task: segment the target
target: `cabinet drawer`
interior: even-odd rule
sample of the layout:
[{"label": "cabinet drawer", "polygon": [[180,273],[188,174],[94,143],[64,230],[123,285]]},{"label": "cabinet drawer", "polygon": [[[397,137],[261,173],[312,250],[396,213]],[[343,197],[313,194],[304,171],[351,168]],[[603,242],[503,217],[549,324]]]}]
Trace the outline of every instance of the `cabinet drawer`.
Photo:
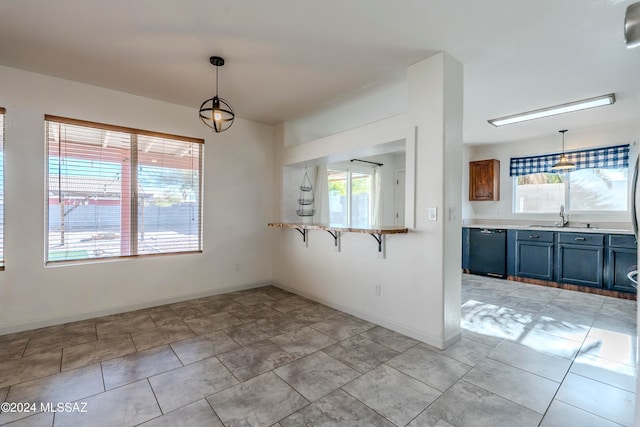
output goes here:
[{"label": "cabinet drawer", "polygon": [[516,240],[521,241],[532,241],[552,243],[554,242],[554,231],[546,231],[524,230],[516,230]]},{"label": "cabinet drawer", "polygon": [[604,234],[578,233],[559,233],[559,243],[572,244],[579,245],[602,246],[604,245]]},{"label": "cabinet drawer", "polygon": [[615,247],[636,248],[637,246],[637,241],[634,235],[609,235],[609,246]]}]

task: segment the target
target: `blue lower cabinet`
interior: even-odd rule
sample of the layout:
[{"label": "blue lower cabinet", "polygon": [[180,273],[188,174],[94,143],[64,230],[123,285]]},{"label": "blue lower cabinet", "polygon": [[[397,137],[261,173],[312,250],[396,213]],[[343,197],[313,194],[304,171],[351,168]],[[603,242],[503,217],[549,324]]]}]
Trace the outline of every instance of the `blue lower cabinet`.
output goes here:
[{"label": "blue lower cabinet", "polygon": [[603,267],[604,251],[604,247],[574,246],[560,244],[558,254],[558,282],[586,286],[602,288],[604,281]]},{"label": "blue lower cabinet", "polygon": [[629,274],[637,270],[637,242],[634,236],[626,235],[610,235],[608,245],[606,269],[606,279],[609,289],[625,292],[636,292],[636,287],[634,282],[629,278]]},{"label": "blue lower cabinet", "polygon": [[516,241],[515,266],[515,276],[551,281],[553,280],[553,266],[554,244],[542,242]]},{"label": "blue lower cabinet", "polygon": [[604,235],[600,234],[576,233],[558,233],[558,243],[557,276],[558,282],[600,288],[604,287],[604,256],[605,252],[604,243]]},{"label": "blue lower cabinet", "polygon": [[555,233],[547,231],[523,230],[517,230],[515,233],[515,267],[514,271],[516,276],[549,281],[553,280],[554,251]]}]

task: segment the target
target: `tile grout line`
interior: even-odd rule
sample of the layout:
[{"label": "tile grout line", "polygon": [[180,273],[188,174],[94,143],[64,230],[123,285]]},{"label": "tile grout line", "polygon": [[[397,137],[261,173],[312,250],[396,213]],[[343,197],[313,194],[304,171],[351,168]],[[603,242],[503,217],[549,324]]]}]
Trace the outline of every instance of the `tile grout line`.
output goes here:
[{"label": "tile grout line", "polygon": [[[166,415],[162,408],[158,400],[156,393],[151,384],[150,381],[149,376],[148,378],[147,376],[146,381],[153,395],[159,410],[160,410],[161,414],[160,416]],[[151,418],[154,419],[156,418]]]},{"label": "tile grout line", "polygon": [[[463,380],[464,374],[445,389],[447,390],[442,391],[440,395],[432,402],[425,408],[421,411],[413,418],[406,424],[408,425],[412,422],[439,400],[452,388],[459,382]],[[429,385],[409,375],[410,377],[415,379],[429,386]],[[434,387],[430,386],[431,387],[438,391],[441,391]],[[490,393],[495,395],[496,394],[486,390],[484,390]],[[466,372],[468,373],[470,371],[470,370]],[[502,397],[497,395],[495,396]],[[409,374],[404,374],[407,375]]]},{"label": "tile grout line", "polygon": [[206,402],[213,412],[218,420],[220,421],[220,424],[224,426],[224,424],[221,419],[220,416],[212,405],[211,403],[208,399],[209,396],[205,397],[204,398],[205,402]]},{"label": "tile grout line", "polygon": [[[174,344],[172,343],[167,344],[167,345],[178,361],[181,363],[182,367],[186,366],[184,362],[182,360],[177,354],[171,344]],[[196,362],[192,362],[192,363],[196,363],[197,361]],[[203,359],[202,359],[200,360],[205,360]],[[179,342],[178,340],[177,342]]]}]

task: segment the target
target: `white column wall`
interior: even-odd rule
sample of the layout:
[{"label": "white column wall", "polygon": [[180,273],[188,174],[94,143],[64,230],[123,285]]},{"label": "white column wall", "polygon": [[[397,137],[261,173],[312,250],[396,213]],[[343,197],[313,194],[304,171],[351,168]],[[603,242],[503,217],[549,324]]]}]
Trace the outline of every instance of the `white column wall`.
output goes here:
[{"label": "white column wall", "polygon": [[[0,106],[6,107],[5,124],[5,248],[6,270],[0,273],[0,334],[137,308],[269,282],[272,277],[270,236],[265,224],[273,211],[273,127],[238,119],[226,133],[213,135],[200,124],[196,109],[0,66]],[[45,169],[44,114],[49,114],[166,133],[204,138],[204,250],[202,254],[174,255],[50,267],[44,265],[45,243]]]},{"label": "white column wall", "polygon": [[[333,238],[326,232],[310,230],[308,247],[303,246],[301,235],[294,230],[273,229],[276,251],[274,278],[279,285],[441,348],[459,339],[460,293],[460,236],[462,124],[462,66],[442,52],[409,68],[407,82],[410,113],[385,119],[319,140],[284,148],[286,126],[276,143],[276,156],[282,166],[361,148],[365,146],[389,141],[409,132],[417,132],[415,162],[416,166],[415,193],[416,226],[408,235],[387,235],[386,259],[378,258],[376,241],[367,234],[343,233],[341,253],[333,251]],[[438,211],[437,221],[427,221],[428,207],[435,207]],[[281,182],[274,194],[282,206],[283,193]],[[450,207],[457,213],[450,222],[446,213]],[[377,296],[374,289],[381,284],[381,295]]]}]

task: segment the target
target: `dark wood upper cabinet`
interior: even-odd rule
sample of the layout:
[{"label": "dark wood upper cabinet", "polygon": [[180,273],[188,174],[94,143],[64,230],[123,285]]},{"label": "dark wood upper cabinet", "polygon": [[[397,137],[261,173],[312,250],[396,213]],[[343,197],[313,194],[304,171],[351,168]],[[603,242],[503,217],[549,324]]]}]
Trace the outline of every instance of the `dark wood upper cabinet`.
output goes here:
[{"label": "dark wood upper cabinet", "polygon": [[469,163],[469,201],[500,201],[500,164],[499,160],[493,159],[488,160],[474,161]]}]

